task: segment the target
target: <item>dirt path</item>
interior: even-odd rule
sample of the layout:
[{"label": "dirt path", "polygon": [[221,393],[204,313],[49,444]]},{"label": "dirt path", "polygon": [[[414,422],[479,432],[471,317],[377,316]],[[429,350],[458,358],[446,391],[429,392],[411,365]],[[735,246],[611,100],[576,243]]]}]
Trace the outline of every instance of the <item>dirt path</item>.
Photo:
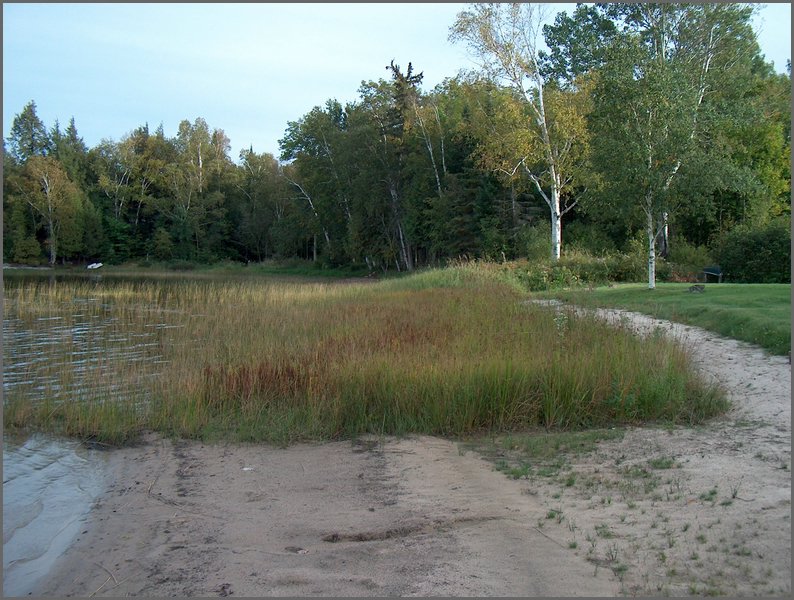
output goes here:
[{"label": "dirt path", "polygon": [[577,596],[725,594],[734,595],[788,595],[791,580],[790,477],[790,364],[751,347],[691,328],[624,314],[637,327],[662,326],[686,343],[694,342],[698,362],[728,387],[736,408],[726,417],[702,429],[634,429],[619,442],[604,442],[559,477],[511,481],[476,453],[463,451],[451,441],[428,437],[373,439],[276,449],[270,447],[172,442],[150,436],[140,447],[113,451],[107,494],[96,504],[80,536],[36,592],[43,595],[150,596]]},{"label": "dirt path", "polygon": [[564,516],[547,521],[546,532],[577,547],[575,552],[612,569],[621,577],[623,594],[674,595],[789,596],[791,589],[791,369],[787,358],[768,355],[757,347],[697,328],[624,311],[599,309],[596,315],[645,336],[658,328],[692,350],[696,366],[707,377],[723,384],[733,405],[728,414],[702,427],[665,429],[639,428],[629,430],[620,442],[602,442],[596,452],[577,460],[570,472],[557,479],[539,478],[529,482],[533,494],[550,510]]}]

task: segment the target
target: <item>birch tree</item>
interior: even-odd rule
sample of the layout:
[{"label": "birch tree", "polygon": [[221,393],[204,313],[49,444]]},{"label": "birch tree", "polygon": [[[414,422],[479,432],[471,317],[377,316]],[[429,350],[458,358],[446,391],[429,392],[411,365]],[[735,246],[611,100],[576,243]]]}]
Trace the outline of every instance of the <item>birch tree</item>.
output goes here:
[{"label": "birch tree", "polygon": [[669,221],[687,197],[687,191],[676,185],[687,170],[690,181],[701,171],[703,182],[707,170],[728,169],[719,144],[714,144],[715,134],[723,123],[742,117],[742,105],[746,100],[743,87],[751,61],[758,53],[758,46],[749,23],[753,7],[727,4],[720,5],[633,4],[608,6],[606,10],[613,18],[622,20],[624,34],[609,49],[609,58],[599,72],[599,83],[594,95],[593,134],[597,141],[593,160],[610,183],[610,188],[632,206],[638,206],[644,218],[648,252],[648,288],[655,289],[657,240],[666,241]]},{"label": "birch tree", "polygon": [[572,160],[586,142],[583,135],[573,134],[573,129],[563,123],[566,115],[549,111],[549,90],[542,70],[539,49],[541,38],[541,27],[546,17],[545,7],[534,3],[475,4],[471,10],[459,13],[451,30],[450,39],[454,42],[464,41],[480,60],[485,71],[495,80],[505,82],[527,108],[528,115],[518,122],[510,133],[515,141],[511,148],[502,147],[498,155],[503,162],[509,157],[511,164],[498,169],[511,177],[520,172],[527,177],[548,207],[551,221],[552,259],[559,259],[561,252],[563,216],[576,206],[577,199],[565,193],[573,189],[570,167]]},{"label": "birch tree", "polygon": [[295,167],[284,173],[298,198],[308,206],[325,242],[326,252],[333,262],[344,260],[344,242],[351,225],[351,179],[354,168],[346,146],[347,130],[347,112],[337,100],[328,100],[323,107],[315,107],[298,121],[289,122],[285,137],[279,141],[282,150],[281,159],[291,161]]},{"label": "birch tree", "polygon": [[46,234],[46,245],[50,264],[55,265],[61,251],[70,252],[78,251],[81,240],[81,232],[79,220],[82,203],[80,191],[69,179],[60,163],[53,157],[31,156],[26,163],[23,173],[24,178],[18,195],[35,213]]}]

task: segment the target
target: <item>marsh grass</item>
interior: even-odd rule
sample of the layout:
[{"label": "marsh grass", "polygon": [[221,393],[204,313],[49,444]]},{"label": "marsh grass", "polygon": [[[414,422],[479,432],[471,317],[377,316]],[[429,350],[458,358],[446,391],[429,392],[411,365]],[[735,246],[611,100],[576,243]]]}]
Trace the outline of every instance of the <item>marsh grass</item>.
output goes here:
[{"label": "marsh grass", "polygon": [[4,427],[34,427],[61,431],[76,436],[124,443],[144,428],[184,437],[289,443],[300,440],[346,438],[365,433],[463,435],[474,432],[508,432],[531,428],[569,430],[648,421],[697,423],[726,410],[723,392],[699,380],[689,364],[688,351],[664,340],[642,341],[628,332],[573,313],[555,321],[554,312],[522,304],[518,290],[492,273],[463,266],[374,284],[348,285],[257,280],[121,281],[105,286],[90,282],[22,283],[5,290],[20,319],[63,317],[67,328],[75,300],[93,299],[90,310],[108,313],[120,336],[156,332],[149,351],[132,362],[121,357],[82,375],[96,380],[76,395],[58,395],[74,371],[67,359],[58,366],[41,366],[55,383],[38,398],[11,393],[5,396]]}]

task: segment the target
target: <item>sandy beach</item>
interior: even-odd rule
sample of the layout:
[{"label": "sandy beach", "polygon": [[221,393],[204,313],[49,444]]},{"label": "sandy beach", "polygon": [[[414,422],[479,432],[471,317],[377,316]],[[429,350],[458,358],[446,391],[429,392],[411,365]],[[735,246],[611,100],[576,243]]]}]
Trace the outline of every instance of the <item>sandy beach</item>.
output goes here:
[{"label": "sandy beach", "polygon": [[[702,330],[627,313],[604,311],[600,316],[628,321],[642,334],[657,328],[693,347],[699,369],[724,384],[735,407],[726,416],[699,428],[633,428],[619,441],[601,442],[593,453],[579,457],[563,478],[512,479],[493,469],[493,463],[456,442],[432,437],[377,438],[280,448],[258,445],[230,445],[166,440],[150,434],[136,447],[110,451],[107,492],[96,502],[77,538],[32,595],[49,596],[430,596],[550,596],[689,595],[704,594],[786,596],[791,592],[790,462],[791,440],[791,372],[788,360]],[[647,465],[662,459],[668,463],[656,471]]]}]

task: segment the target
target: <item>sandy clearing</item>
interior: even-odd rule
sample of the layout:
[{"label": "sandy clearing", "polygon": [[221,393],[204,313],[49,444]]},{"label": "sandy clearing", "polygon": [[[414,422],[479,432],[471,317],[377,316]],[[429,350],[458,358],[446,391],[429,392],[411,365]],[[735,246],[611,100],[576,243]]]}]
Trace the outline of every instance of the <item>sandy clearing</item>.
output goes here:
[{"label": "sandy clearing", "polygon": [[451,441],[426,437],[301,445],[282,450],[260,446],[227,446],[168,441],[151,437],[145,446],[114,452],[110,490],[94,509],[81,537],[66,553],[38,592],[44,595],[179,596],[235,595],[239,596],[522,595],[615,595],[619,586],[604,570],[594,577],[594,566],[561,548],[535,528],[531,514],[540,510],[537,502],[472,453],[462,455]]},{"label": "sandy clearing", "polygon": [[[735,406],[729,415],[704,427],[663,430],[648,428],[630,429],[621,441],[604,443],[558,478],[507,479],[486,460],[451,441],[428,437],[371,439],[283,448],[249,445],[212,445],[148,437],[141,446],[113,451],[107,493],[96,503],[77,542],[64,554],[33,595],[80,596],[431,596],[600,596],[669,594],[788,595],[791,589],[790,468],[791,433],[790,366],[786,359],[767,356],[759,349],[694,328],[615,311],[601,311],[601,315],[646,333],[658,327],[692,347],[701,370],[727,386]],[[651,469],[648,460],[673,457],[675,468]]]}]

